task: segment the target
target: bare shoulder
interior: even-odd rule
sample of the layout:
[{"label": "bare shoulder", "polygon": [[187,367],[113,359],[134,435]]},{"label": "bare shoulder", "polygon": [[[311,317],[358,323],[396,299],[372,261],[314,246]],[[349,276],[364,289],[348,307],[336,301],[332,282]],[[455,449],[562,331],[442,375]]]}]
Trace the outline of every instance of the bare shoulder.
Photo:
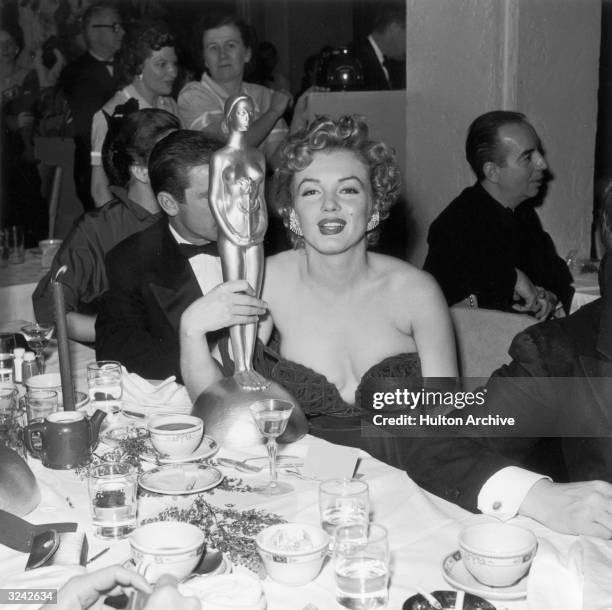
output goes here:
[{"label": "bare shoulder", "polygon": [[279,289],[286,293],[287,283],[293,283],[296,279],[300,262],[300,258],[303,254],[303,251],[293,250],[288,250],[266,258],[265,265],[264,290],[264,295],[272,293]]},{"label": "bare shoulder", "polygon": [[369,253],[372,268],[383,281],[390,296],[401,298],[405,302],[421,302],[439,298],[441,294],[439,286],[433,276],[411,264],[396,258],[375,253]]}]

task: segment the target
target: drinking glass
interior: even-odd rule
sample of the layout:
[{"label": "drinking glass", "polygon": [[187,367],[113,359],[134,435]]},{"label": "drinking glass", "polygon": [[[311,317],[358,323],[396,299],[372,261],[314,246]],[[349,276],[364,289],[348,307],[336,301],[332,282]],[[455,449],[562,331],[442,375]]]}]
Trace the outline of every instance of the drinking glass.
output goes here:
[{"label": "drinking glass", "polygon": [[14,380],[14,356],[13,351],[16,346],[15,336],[11,333],[0,333],[0,383],[12,383]]},{"label": "drinking glass", "polygon": [[89,396],[92,407],[101,409],[105,411],[109,414],[117,413],[121,408],[122,386],[122,375],[121,364],[116,361],[92,361],[87,364],[87,379],[89,391]]},{"label": "drinking glass", "polygon": [[383,526],[373,523],[365,524],[341,526],[336,529],[334,555],[333,561],[336,586],[336,601],[343,607],[353,610],[367,610],[385,608],[388,602],[389,563],[389,552],[387,531]]},{"label": "drinking glass", "polygon": [[337,478],[324,481],[319,485],[319,508],[322,528],[330,535],[330,550],[334,550],[335,532],[340,525],[360,525],[367,524],[369,520],[369,489],[367,483],[361,480],[344,478]]},{"label": "drinking glass", "polygon": [[25,262],[25,249],[24,232],[23,227],[17,226],[12,226],[5,229],[6,238],[8,250],[8,260],[9,264],[20,264]]},{"label": "drinking glass", "polygon": [[94,532],[97,537],[108,539],[117,539],[127,537],[136,527],[137,505],[137,474],[134,466],[126,462],[106,462],[90,468],[88,486],[93,518]]},{"label": "drinking glass", "polygon": [[29,324],[20,328],[30,348],[35,352],[37,361],[39,365],[39,372],[42,374],[45,370],[45,364],[43,352],[51,337],[54,327],[52,326],[37,324]]},{"label": "drinking glass", "polygon": [[292,491],[293,487],[287,483],[278,481],[276,464],[277,454],[277,447],[276,438],[284,432],[293,409],[292,403],[283,400],[273,399],[266,399],[254,403],[249,407],[252,415],[260,431],[267,440],[267,448],[269,461],[270,479],[267,484],[257,487],[255,491],[267,495],[279,495]]},{"label": "drinking glass", "polygon": [[25,404],[28,423],[38,420],[43,420],[49,415],[58,410],[58,393],[54,390],[29,389],[25,397]]}]

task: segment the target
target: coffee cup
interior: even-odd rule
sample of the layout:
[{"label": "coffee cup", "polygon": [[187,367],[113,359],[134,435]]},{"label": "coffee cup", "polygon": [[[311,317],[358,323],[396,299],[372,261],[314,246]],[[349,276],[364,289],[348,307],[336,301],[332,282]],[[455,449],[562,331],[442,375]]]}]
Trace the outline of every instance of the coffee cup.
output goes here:
[{"label": "coffee cup", "polygon": [[131,534],[129,539],[132,557],[135,564],[141,567],[149,582],[154,583],[164,574],[170,574],[180,580],[189,575],[199,562],[205,546],[205,539],[203,531],[196,526],[185,522],[167,521],[147,523],[139,527]]},{"label": "coffee cup", "polygon": [[157,415],[149,418],[147,425],[150,435],[151,442],[156,451],[162,455],[171,458],[180,458],[190,456],[201,443],[204,429],[203,421],[197,417],[180,414]]}]

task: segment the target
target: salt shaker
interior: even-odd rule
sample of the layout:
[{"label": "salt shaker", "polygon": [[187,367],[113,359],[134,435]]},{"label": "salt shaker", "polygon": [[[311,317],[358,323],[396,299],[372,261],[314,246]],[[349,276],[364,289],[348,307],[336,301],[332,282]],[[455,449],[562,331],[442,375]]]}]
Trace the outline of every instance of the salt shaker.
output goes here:
[{"label": "salt shaker", "polygon": [[14,366],[14,380],[17,384],[22,382],[22,371],[23,357],[26,350],[23,348],[16,348],[13,350],[14,360],[13,362]]},{"label": "salt shaker", "polygon": [[26,351],[23,356],[22,373],[22,382],[25,384],[29,378],[40,373],[38,361],[36,359],[34,352]]}]

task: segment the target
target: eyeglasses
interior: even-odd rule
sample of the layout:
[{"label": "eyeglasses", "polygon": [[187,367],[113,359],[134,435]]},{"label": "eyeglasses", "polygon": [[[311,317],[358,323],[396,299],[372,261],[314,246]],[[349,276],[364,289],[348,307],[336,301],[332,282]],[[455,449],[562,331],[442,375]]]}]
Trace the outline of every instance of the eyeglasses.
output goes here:
[{"label": "eyeglasses", "polygon": [[125,30],[122,23],[116,22],[112,24],[95,24],[90,26],[93,28],[110,28],[112,29],[114,33],[119,33]]}]

